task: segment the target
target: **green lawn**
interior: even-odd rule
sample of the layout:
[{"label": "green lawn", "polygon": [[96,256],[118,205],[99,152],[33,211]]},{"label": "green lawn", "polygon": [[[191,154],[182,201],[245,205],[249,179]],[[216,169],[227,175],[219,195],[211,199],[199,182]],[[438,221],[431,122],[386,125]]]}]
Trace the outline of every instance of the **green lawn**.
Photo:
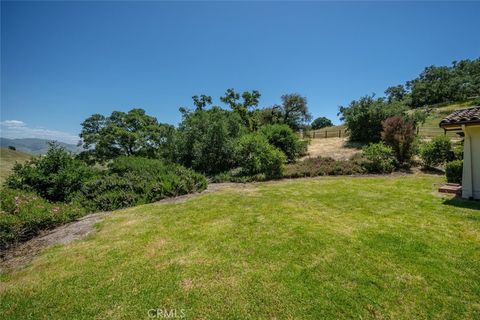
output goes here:
[{"label": "green lawn", "polygon": [[480,203],[465,202],[438,196],[435,184],[443,181],[441,177],[420,175],[401,177],[330,178],[304,179],[258,184],[252,187],[229,189],[200,196],[182,203],[145,205],[116,212],[99,225],[98,232],[82,241],[49,249],[22,270],[0,276],[0,319],[49,319],[148,319],[148,309],[177,309],[177,317],[183,310],[187,319],[320,319],[324,318],[335,319],[480,319]]}]

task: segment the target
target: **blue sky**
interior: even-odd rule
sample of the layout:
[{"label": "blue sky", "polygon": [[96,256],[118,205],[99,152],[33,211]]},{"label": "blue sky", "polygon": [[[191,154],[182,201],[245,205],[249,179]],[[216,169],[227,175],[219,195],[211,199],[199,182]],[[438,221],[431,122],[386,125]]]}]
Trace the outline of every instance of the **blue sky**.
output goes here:
[{"label": "blue sky", "polygon": [[229,87],[239,91],[257,89],[262,93],[261,107],[279,103],[281,94],[297,92],[307,97],[310,110],[314,116],[326,116],[337,122],[338,106],[348,104],[351,100],[370,93],[382,94],[385,88],[413,78],[427,65],[448,65],[454,60],[480,57],[480,36],[478,22],[480,3],[439,2],[406,3],[374,2],[367,3],[291,2],[1,2],[1,134],[5,137],[39,137],[76,142],[81,122],[92,113],[110,114],[113,110],[128,110],[133,107],[141,107],[162,122],[177,124],[180,119],[179,106],[191,106],[191,96],[195,94],[209,94],[219,103],[218,97]]}]

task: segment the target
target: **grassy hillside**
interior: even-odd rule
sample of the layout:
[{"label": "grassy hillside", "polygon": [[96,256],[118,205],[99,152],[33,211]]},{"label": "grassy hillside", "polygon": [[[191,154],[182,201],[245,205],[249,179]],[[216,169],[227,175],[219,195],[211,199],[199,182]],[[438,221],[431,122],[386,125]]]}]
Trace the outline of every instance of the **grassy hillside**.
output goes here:
[{"label": "grassy hillside", "polygon": [[[459,109],[468,108],[474,104],[471,102],[464,102],[462,103],[456,103],[443,106],[439,107],[432,108],[430,116],[426,120],[425,124],[420,127],[419,132],[420,136],[426,137],[430,137],[444,134],[444,130],[439,127],[440,121],[446,116],[452,112]],[[455,132],[447,132],[447,135],[451,137],[458,137]],[[424,107],[419,109],[425,109]]]},{"label": "grassy hillside", "polygon": [[15,163],[18,162],[22,163],[31,158],[32,155],[19,151],[15,151],[5,148],[0,148],[0,183],[1,185],[9,174]]},{"label": "grassy hillside", "polygon": [[29,319],[38,318],[61,319],[146,319],[150,309],[184,314],[187,319],[413,319],[479,319],[480,312],[480,204],[440,197],[435,190],[442,177],[419,175],[420,176],[304,179],[246,185],[207,194],[179,203],[145,205],[116,212],[108,217],[88,239],[65,246],[56,246],[46,251],[23,270],[0,275],[0,314],[3,319]]}]

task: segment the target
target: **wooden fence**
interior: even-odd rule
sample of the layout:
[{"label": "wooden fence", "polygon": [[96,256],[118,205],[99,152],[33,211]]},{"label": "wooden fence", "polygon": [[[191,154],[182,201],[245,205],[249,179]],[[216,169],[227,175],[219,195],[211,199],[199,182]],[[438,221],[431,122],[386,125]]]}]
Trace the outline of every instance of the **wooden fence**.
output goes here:
[{"label": "wooden fence", "polygon": [[[347,130],[343,128],[341,129],[337,129],[325,130],[323,129],[310,131],[310,137],[314,139],[335,138],[342,138],[348,136]],[[446,135],[447,137],[454,138],[460,138],[455,132],[449,131],[445,132],[442,128],[438,127],[420,127],[418,131],[418,136],[422,138],[430,138],[442,135]]]},{"label": "wooden fence", "polygon": [[311,138],[331,138],[338,137],[336,138],[346,137],[346,130],[344,129],[340,129],[324,130],[320,129],[322,130],[313,130],[310,132]]}]

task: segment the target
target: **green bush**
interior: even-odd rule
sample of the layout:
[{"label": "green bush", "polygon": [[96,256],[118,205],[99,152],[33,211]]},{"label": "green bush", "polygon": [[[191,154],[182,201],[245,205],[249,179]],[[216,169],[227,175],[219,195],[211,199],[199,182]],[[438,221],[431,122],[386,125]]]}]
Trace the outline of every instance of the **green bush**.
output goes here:
[{"label": "green bush", "polygon": [[374,144],[370,144],[362,148],[362,152],[364,159],[362,162],[362,166],[366,169],[367,172],[374,173],[391,173],[395,168],[395,160],[394,153],[391,147],[387,146],[382,142]]},{"label": "green bush", "polygon": [[364,172],[364,170],[359,163],[353,160],[337,160],[327,157],[316,157],[314,158],[308,158],[293,164],[287,165],[285,169],[284,177],[291,178],[320,176],[331,175],[345,175],[360,174]]},{"label": "green bush", "polygon": [[206,178],[202,175],[191,170],[175,164],[166,164],[160,160],[137,157],[120,157],[115,159],[109,166],[108,170],[102,175],[85,183],[82,189],[77,195],[76,200],[85,207],[92,211],[97,210],[110,210],[152,202],[168,197],[176,196],[203,190],[206,188],[207,184]]},{"label": "green bush", "polygon": [[299,138],[297,134],[287,125],[283,124],[276,124],[272,125],[267,125],[260,128],[259,132],[266,138],[269,143],[283,152],[289,162],[294,162],[304,148],[304,144],[301,143]]},{"label": "green bush", "polygon": [[193,112],[184,113],[183,119],[178,128],[176,138],[178,153],[178,161],[183,165],[197,171],[212,175],[232,169],[237,165],[234,152],[235,148],[235,141],[246,132],[246,127],[242,124],[242,120],[238,113],[220,109],[215,107],[208,110],[197,110]]},{"label": "green bush", "polygon": [[0,251],[5,249],[17,242],[27,240],[38,234],[41,231],[73,220],[85,214],[85,210],[78,206],[70,204],[56,203],[51,203],[34,193],[16,189],[4,188],[0,190]]},{"label": "green bush", "polygon": [[46,155],[35,158],[23,164],[16,164],[11,175],[7,179],[6,183],[8,187],[16,189],[21,189],[35,192],[50,201],[57,201],[66,202],[70,200],[73,194],[81,188],[84,182],[93,177],[98,171],[88,166],[80,160],[76,160],[72,155],[63,148],[52,142]]},{"label": "green bush", "polygon": [[434,167],[445,163],[453,159],[454,155],[452,151],[452,146],[451,142],[449,138],[445,136],[437,136],[430,141],[423,144],[420,148],[420,155],[422,159],[423,165],[426,167]]},{"label": "green bush", "polygon": [[445,172],[446,174],[447,182],[453,183],[457,183],[461,184],[462,182],[463,165],[463,161],[461,160],[453,160],[455,161],[448,162],[446,165]]},{"label": "green bush", "polygon": [[240,138],[238,144],[236,152],[237,158],[242,169],[243,175],[250,175],[265,174],[266,178],[277,178],[282,176],[284,165],[286,158],[282,151],[270,145],[265,137],[256,133],[251,133]]},{"label": "green bush", "polygon": [[355,100],[350,103],[348,107],[340,107],[341,120],[344,121],[349,133],[349,140],[369,143],[379,142],[381,138],[381,133],[383,129],[382,122],[388,118],[395,115],[402,115],[407,108],[400,102],[394,102],[388,103],[382,98],[374,98],[374,96],[365,96],[356,101]]},{"label": "green bush", "polygon": [[464,146],[463,145],[463,140],[462,143],[457,143],[457,144],[453,146],[453,159],[456,160],[463,160],[463,150]]}]

